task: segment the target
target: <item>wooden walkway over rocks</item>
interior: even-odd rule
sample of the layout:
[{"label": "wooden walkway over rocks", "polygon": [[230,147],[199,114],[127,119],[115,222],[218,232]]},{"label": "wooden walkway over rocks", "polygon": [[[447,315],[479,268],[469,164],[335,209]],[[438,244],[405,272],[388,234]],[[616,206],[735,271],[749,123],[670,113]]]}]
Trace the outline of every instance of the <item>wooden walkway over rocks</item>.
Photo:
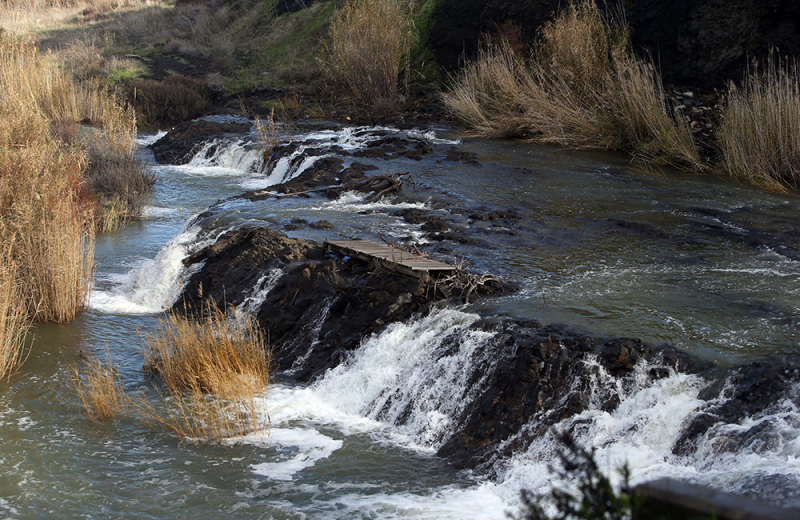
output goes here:
[{"label": "wooden walkway over rocks", "polygon": [[406,251],[370,241],[362,240],[331,240],[325,242],[325,248],[343,255],[357,258],[368,261],[376,262],[394,271],[419,278],[436,273],[451,273],[457,269],[452,266]]}]

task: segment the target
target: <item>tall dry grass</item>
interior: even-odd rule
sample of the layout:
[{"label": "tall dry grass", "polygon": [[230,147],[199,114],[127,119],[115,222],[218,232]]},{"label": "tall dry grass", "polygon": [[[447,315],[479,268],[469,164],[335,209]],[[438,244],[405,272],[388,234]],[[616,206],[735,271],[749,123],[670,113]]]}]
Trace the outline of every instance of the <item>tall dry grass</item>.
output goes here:
[{"label": "tall dry grass", "polygon": [[757,69],[749,72],[740,89],[732,84],[720,128],[717,135],[720,144],[722,169],[726,174],[742,181],[778,191],[796,190],[800,184],[800,78],[795,64],[777,62],[772,56],[762,71]]},{"label": "tall dry grass", "polygon": [[523,137],[532,141],[576,148],[593,148],[622,150],[648,162],[672,165],[689,169],[702,169],[702,164],[690,131],[683,122],[673,120],[667,112],[662,84],[654,67],[636,57],[631,50],[627,30],[623,24],[612,22],[601,14],[593,0],[581,0],[564,10],[542,29],[540,42],[529,56],[520,56],[502,39],[484,49],[475,61],[465,66],[451,91],[444,96],[446,107],[457,117],[480,134],[490,136]]},{"label": "tall dry grass", "polygon": [[16,273],[16,265],[10,258],[10,250],[0,252],[0,380],[9,378],[18,368],[26,358],[26,352],[24,348],[25,340],[29,326],[27,315],[24,311],[23,307],[19,305],[20,295]]},{"label": "tall dry grass", "polygon": [[260,432],[267,428],[257,413],[256,398],[269,383],[270,359],[263,336],[257,324],[248,316],[233,320],[213,304],[208,304],[201,316],[195,320],[173,313],[164,320],[156,333],[145,337],[145,369],[162,383],[168,394],[165,404],[170,413],[165,416],[146,400],[138,400],[139,412],[146,422],[167,429],[182,437],[218,440],[248,432]]},{"label": "tall dry grass", "polygon": [[110,353],[106,351],[106,363],[94,357],[90,357],[85,361],[83,369],[75,367],[72,374],[72,383],[78,395],[79,400],[88,418],[93,421],[100,422],[118,418],[131,407],[131,399],[124,393],[117,368],[112,362]]},{"label": "tall dry grass", "polygon": [[389,109],[397,105],[400,100],[401,73],[408,71],[408,58],[414,32],[412,6],[413,2],[398,0],[350,0],[334,14],[330,27],[330,40],[327,50],[326,66],[334,82],[344,96],[377,109]]},{"label": "tall dry grass", "polygon": [[51,136],[51,121],[64,121],[79,104],[77,91],[55,72],[55,67],[33,47],[20,41],[0,37],[0,168],[0,215],[3,225],[1,230],[3,242],[10,248],[10,260],[14,263],[20,298],[18,303],[31,318],[45,321],[68,322],[84,307],[93,266],[93,229],[91,204],[82,192],[85,157],[79,145],[66,143]]}]

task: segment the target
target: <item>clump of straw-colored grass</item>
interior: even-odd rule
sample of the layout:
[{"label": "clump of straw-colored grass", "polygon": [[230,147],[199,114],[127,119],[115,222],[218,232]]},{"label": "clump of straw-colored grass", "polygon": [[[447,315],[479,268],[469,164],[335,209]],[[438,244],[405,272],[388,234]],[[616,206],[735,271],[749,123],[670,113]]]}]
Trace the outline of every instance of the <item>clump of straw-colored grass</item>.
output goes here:
[{"label": "clump of straw-colored grass", "polygon": [[543,28],[539,44],[529,56],[519,56],[502,39],[484,49],[476,60],[465,67],[452,90],[444,96],[445,104],[452,113],[479,134],[490,136],[521,137],[534,141],[576,148],[621,149],[651,163],[672,165],[690,169],[702,169],[702,164],[690,131],[683,122],[672,120],[666,109],[662,84],[653,66],[637,58],[631,50],[628,33],[624,25],[611,22],[601,14],[593,0],[581,0],[561,12],[558,17]]},{"label": "clump of straw-colored grass", "polygon": [[[43,54],[31,43],[0,34],[0,180],[0,237],[10,249],[9,257],[15,268],[20,304],[31,319],[56,322],[69,322],[84,308],[93,271],[93,242],[96,216],[103,200],[95,182],[87,183],[87,165],[98,163],[87,150],[101,150],[104,156],[133,158],[135,143],[135,118],[132,111],[122,108],[107,89],[96,83],[77,85],[49,54]],[[95,124],[95,129],[78,129],[77,122]],[[113,192],[111,198],[121,195]]]},{"label": "clump of straw-colored grass", "polygon": [[408,60],[414,29],[410,2],[399,0],[348,0],[344,6],[334,14],[330,28],[330,41],[327,47],[326,65],[334,83],[345,96],[376,109],[391,109],[400,102],[401,72],[408,71]]},{"label": "clump of straw-colored grass", "polygon": [[743,181],[777,191],[797,189],[800,183],[800,82],[796,65],[787,63],[781,64],[771,57],[763,71],[755,70],[748,73],[741,87],[731,86],[721,125],[717,135],[720,144],[722,169],[726,174]]},{"label": "clump of straw-colored grass", "polygon": [[209,303],[196,321],[172,312],[164,321],[157,333],[145,337],[145,371],[158,379],[169,395],[164,401],[171,413],[166,417],[143,400],[139,407],[141,414],[149,424],[163,427],[183,437],[218,440],[247,432],[261,432],[266,427],[258,418],[255,399],[269,383],[270,359],[262,334],[257,324],[248,316],[231,319],[215,305]]},{"label": "clump of straw-colored grass", "polygon": [[93,421],[100,422],[115,419],[126,412],[132,402],[126,395],[122,387],[117,367],[111,361],[110,354],[107,350],[107,359],[105,363],[100,360],[90,356],[85,362],[82,370],[76,366],[73,370],[72,380],[80,402],[88,418]]},{"label": "clump of straw-colored grass", "polygon": [[26,358],[26,353],[24,346],[29,324],[25,307],[20,304],[20,293],[16,273],[16,265],[10,259],[9,255],[10,251],[0,251],[0,380],[7,379],[16,371]]}]

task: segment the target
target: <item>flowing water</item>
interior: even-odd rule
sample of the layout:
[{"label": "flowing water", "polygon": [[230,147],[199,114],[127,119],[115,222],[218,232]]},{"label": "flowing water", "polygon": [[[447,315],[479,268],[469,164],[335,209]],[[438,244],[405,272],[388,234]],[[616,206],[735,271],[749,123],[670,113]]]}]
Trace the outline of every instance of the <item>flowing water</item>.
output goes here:
[{"label": "flowing water", "polygon": [[[492,362],[482,347],[492,334],[468,328],[481,315],[505,314],[567,324],[595,333],[634,336],[653,343],[667,342],[723,364],[796,355],[800,314],[800,216],[795,197],[764,193],[719,180],[673,173],[645,174],[631,168],[625,157],[559,150],[512,142],[447,140],[445,133],[388,131],[405,139],[426,142],[433,151],[422,160],[358,159],[389,171],[413,173],[415,184],[407,184],[401,197],[366,203],[363,195],[350,192],[335,202],[319,197],[259,201],[232,199],[204,212],[211,204],[252,189],[263,189],[297,175],[320,158],[362,148],[388,130],[342,128],[298,136],[298,149],[267,168],[248,136],[233,137],[203,150],[187,166],[153,166],[159,180],[144,220],[97,238],[97,270],[89,310],[69,326],[39,325],[33,330],[33,350],[19,377],[0,385],[0,518],[85,517],[188,518],[226,514],[241,518],[408,518],[499,519],[517,506],[520,489],[542,490],[553,484],[549,468],[558,445],[548,434],[497,463],[491,479],[456,470],[433,455],[453,431],[455,419],[484,382],[467,380],[465,367]],[[478,221],[478,243],[436,245],[431,254],[481,272],[494,272],[521,285],[517,293],[460,307],[443,307],[366,339],[348,360],[308,387],[280,377],[258,399],[260,412],[270,425],[269,434],[243,436],[222,445],[184,441],[128,418],[104,425],[85,420],[69,382],[72,369],[80,364],[79,351],[111,356],[127,392],[155,396],[142,370],[142,337],[158,325],[161,311],[175,301],[187,276],[181,260],[231,228],[265,224],[279,229],[297,218],[331,221],[334,231],[302,227],[287,234],[312,239],[391,236],[427,241],[420,226],[403,221],[397,211],[419,208],[467,225],[470,211],[516,210],[514,226]],[[628,462],[635,483],[668,475],[746,494],[766,494],[787,507],[800,507],[800,414],[795,396],[740,424],[713,429],[694,454],[677,456],[670,451],[683,426],[706,405],[697,397],[708,381],[680,373],[652,383],[641,365],[634,385],[620,388],[621,404],[614,412],[602,412],[600,403],[567,421],[582,443],[598,447],[598,462],[609,472]],[[752,443],[736,453],[719,450],[720,438],[762,423],[771,442]],[[239,309],[254,312],[283,273],[265,271]],[[455,145],[476,155],[471,163],[447,161],[446,150]],[[142,157],[153,164],[145,145],[158,136],[142,137]],[[599,367],[596,384],[616,384]]]}]

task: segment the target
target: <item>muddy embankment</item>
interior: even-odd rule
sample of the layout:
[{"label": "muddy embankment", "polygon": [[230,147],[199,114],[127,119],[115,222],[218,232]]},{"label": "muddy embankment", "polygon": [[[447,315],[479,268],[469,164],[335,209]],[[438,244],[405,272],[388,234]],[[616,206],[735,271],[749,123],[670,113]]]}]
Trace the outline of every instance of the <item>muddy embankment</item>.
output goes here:
[{"label": "muddy embankment", "polygon": [[[755,362],[725,369],[667,345],[653,346],[631,338],[596,337],[562,326],[497,316],[485,316],[469,326],[469,331],[487,333],[480,358],[491,361],[466,367],[467,402],[438,452],[460,468],[474,468],[489,475],[497,469],[496,461],[506,458],[555,426],[593,406],[612,413],[630,389],[654,384],[678,373],[698,375],[708,382],[697,397],[702,403],[671,448],[674,455],[690,455],[708,442],[710,430],[714,430],[714,449],[730,453],[775,442],[775,432],[767,419],[779,403],[793,402],[800,406],[795,390],[800,382],[800,367],[789,363]],[[418,279],[327,251],[320,242],[289,237],[276,227],[246,226],[221,234],[215,243],[186,258],[184,264],[199,267],[186,282],[184,293],[174,307],[179,310],[198,308],[202,298],[211,298],[223,306],[236,306],[253,312],[269,338],[276,370],[283,376],[307,383],[320,378],[331,368],[346,362],[367,337],[384,332],[392,323],[405,322],[468,298],[511,292],[515,287],[494,278],[478,285],[476,275],[464,274],[456,279]],[[415,141],[386,136],[357,151],[338,149],[335,155],[319,159],[301,175],[284,183],[237,197],[255,202],[284,196],[336,198],[355,185],[372,194],[385,193],[404,180],[378,175],[357,160],[362,157],[390,159],[426,155],[430,147]],[[449,241],[480,241],[468,227],[452,230],[449,222],[420,210],[401,212],[409,222],[422,223],[433,248]],[[156,155],[177,162],[185,162],[187,153],[199,150],[209,135],[223,135],[232,128],[200,123],[196,135],[181,126],[154,149],[168,145],[186,153]],[[432,359],[444,360],[458,351],[464,332],[450,334],[437,346]],[[306,158],[296,142],[276,149],[265,169],[291,155],[298,164]],[[512,211],[490,211],[470,216],[475,221],[497,221],[512,228],[516,217]],[[307,226],[326,227],[331,223],[297,218],[283,227],[290,230]],[[470,160],[470,154],[452,147],[445,160]],[[752,426],[721,434],[725,426],[749,422]],[[196,220],[214,223],[214,206]]]}]

